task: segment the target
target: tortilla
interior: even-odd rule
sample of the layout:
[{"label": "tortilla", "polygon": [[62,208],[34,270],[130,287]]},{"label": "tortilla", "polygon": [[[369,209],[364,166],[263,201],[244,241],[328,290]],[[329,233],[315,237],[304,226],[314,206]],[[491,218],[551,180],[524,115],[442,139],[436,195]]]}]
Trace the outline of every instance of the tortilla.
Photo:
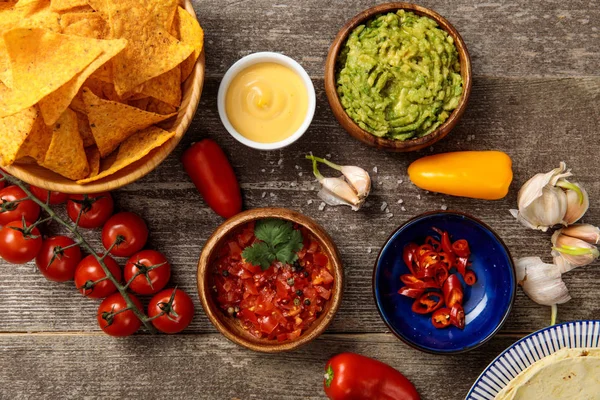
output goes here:
[{"label": "tortilla", "polygon": [[7,117],[0,118],[0,166],[7,166],[12,164],[15,160],[20,149],[27,138],[33,130],[37,119],[40,118],[38,108],[34,106],[25,109],[17,113]]},{"label": "tortilla", "polygon": [[136,0],[106,0],[112,37],[128,39],[128,44],[125,50],[118,54],[113,61],[113,78],[116,91],[120,96],[132,91],[141,84],[174,68],[186,59],[194,51],[193,47],[184,44],[173,37],[149,15],[148,11]]},{"label": "tortilla", "polygon": [[144,111],[128,105],[111,101],[101,99],[85,87],[83,93],[83,98],[93,135],[102,157],[104,158],[117,148],[121,142],[125,140],[134,133],[173,116],[174,114],[161,115]]},{"label": "tortilla", "polygon": [[177,67],[142,84],[140,93],[146,97],[152,97],[162,101],[173,106],[178,107],[181,103],[182,94],[181,89],[181,71],[178,65]]},{"label": "tortilla", "polygon": [[89,167],[83,143],[78,130],[77,117],[74,111],[67,109],[52,127],[52,139],[43,163],[41,165],[63,176],[73,180],[81,179],[89,175]]},{"label": "tortilla", "polygon": [[146,9],[150,15],[154,17],[156,22],[166,30],[169,31],[174,21],[178,6],[178,0],[147,0],[143,1],[139,0],[134,0],[143,5]]},{"label": "tortilla", "polygon": [[96,176],[77,181],[78,184],[83,184],[98,180],[111,175],[141,159],[151,152],[152,150],[161,146],[175,135],[175,132],[171,132],[165,131],[157,127],[153,126],[136,133],[123,142],[120,147],[114,162],[106,169]]},{"label": "tortilla", "polygon": [[600,390],[600,349],[580,349],[563,349],[534,363],[518,375],[502,390],[496,396],[495,400],[557,400],[584,399],[596,399]]},{"label": "tortilla", "polygon": [[78,130],[83,142],[84,147],[94,146],[96,145],[91,129],[89,125],[89,121],[86,114],[80,112],[76,112],[78,124]]},{"label": "tortilla", "polygon": [[89,166],[90,172],[87,178],[92,178],[98,175],[100,171],[100,163],[101,159],[99,150],[94,146],[85,150]]},{"label": "tortilla", "polygon": [[181,82],[185,81],[191,73],[203,49],[204,39],[204,33],[198,22],[191,14],[181,7],[178,7],[177,21],[178,27],[179,37],[182,42],[191,46],[195,48],[193,52],[181,65]]},{"label": "tortilla", "polygon": [[4,38],[12,68],[13,90],[0,99],[0,117],[12,115],[35,104],[49,94],[61,87],[82,71],[104,51],[100,41],[92,41],[88,38],[60,34],[37,28],[31,29],[17,28],[4,33]]},{"label": "tortilla", "polygon": [[60,22],[62,33],[99,39],[107,38],[109,34],[109,30],[107,22],[103,19],[99,13],[95,12],[71,12],[71,13],[62,14]]},{"label": "tortilla", "polygon": [[75,8],[84,6],[88,6],[88,4],[87,0],[51,0],[51,9],[55,11],[63,11]]},{"label": "tortilla", "polygon": [[99,46],[102,50],[102,54],[91,63],[81,72],[68,82],[55,91],[51,93],[40,101],[39,104],[42,115],[47,125],[51,125],[55,123],[62,114],[65,111],[84,83],[92,73],[124,49],[127,43],[126,40],[121,39],[115,40],[99,40],[89,38],[90,43],[96,42],[96,46]]}]

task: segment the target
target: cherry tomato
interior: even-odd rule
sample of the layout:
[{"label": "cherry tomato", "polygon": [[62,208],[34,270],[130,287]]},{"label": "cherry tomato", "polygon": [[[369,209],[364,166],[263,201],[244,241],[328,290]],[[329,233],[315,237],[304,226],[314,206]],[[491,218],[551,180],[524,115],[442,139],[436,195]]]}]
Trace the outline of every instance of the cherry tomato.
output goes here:
[{"label": "cherry tomato", "polygon": [[[50,194],[50,198],[49,205],[56,205],[64,203],[68,200],[69,196],[68,194],[63,193],[55,191],[51,191]],[[40,200],[40,201],[45,202],[48,200],[48,195],[49,191],[32,185],[29,186],[30,190],[34,196]]]},{"label": "cherry tomato", "polygon": [[240,188],[233,169],[224,153],[217,143],[210,139],[205,139],[192,145],[183,155],[182,160],[185,170],[190,177],[207,204],[219,215],[225,218],[229,218],[240,212],[242,207],[242,201]]},{"label": "cherry tomato", "polygon": [[63,282],[73,280],[76,268],[80,261],[82,256],[79,246],[72,246],[76,243],[71,239],[65,236],[56,236],[44,239],[41,249],[36,258],[36,265],[43,275],[49,280],[59,282]]},{"label": "cherry tomato", "polygon": [[9,262],[15,264],[24,264],[34,259],[39,252],[42,245],[42,238],[39,230],[34,227],[29,233],[27,227],[33,225],[29,222],[25,222],[25,227],[22,221],[13,221],[4,225],[0,231],[0,257]]},{"label": "cherry tomato", "polygon": [[[141,326],[141,322],[132,310],[118,312],[128,307],[126,301],[120,293],[114,293],[102,301],[98,309],[97,318],[99,326],[106,334],[117,337],[129,336],[135,333]],[[137,308],[142,312],[142,305],[138,298],[130,294],[130,298]]]},{"label": "cherry tomato", "polygon": [[194,312],[194,306],[190,297],[183,291],[179,289],[165,289],[157,294],[150,300],[148,308],[148,316],[151,318],[163,313],[164,314],[152,320],[152,324],[160,331],[164,333],[174,334],[182,331],[189,325],[193,318]]},{"label": "cherry tomato", "polygon": [[5,181],[1,180],[3,181],[0,181],[0,190],[4,188],[5,186]]},{"label": "cherry tomato", "polygon": [[155,294],[164,288],[167,284],[171,275],[171,268],[165,256],[158,251],[150,250],[143,250],[130,258],[127,262],[124,269],[124,276],[125,282],[129,282],[137,273],[139,275],[130,283],[129,288],[136,293],[144,295]]},{"label": "cherry tomato", "polygon": [[24,191],[17,186],[8,186],[0,191],[0,204],[3,204],[8,209],[4,211],[4,207],[0,206],[0,226],[5,225],[13,221],[21,221],[22,216],[27,221],[34,223],[38,218],[40,214],[40,207],[32,200],[25,200],[16,204],[17,205],[7,206],[6,203],[17,200],[22,199],[27,197]]},{"label": "cherry tomato", "polygon": [[114,208],[114,203],[111,194],[106,191],[101,193],[86,195],[71,195],[67,203],[67,213],[72,221],[76,222],[80,212],[83,209],[78,226],[82,228],[91,229],[100,227],[109,219],[113,212]]},{"label": "cherry tomato", "polygon": [[102,243],[107,250],[116,242],[118,237],[122,237],[123,242],[114,246],[109,254],[119,257],[127,257],[131,256],[143,248],[147,241],[149,232],[145,222],[141,217],[134,213],[128,212],[122,212],[114,215],[105,223],[102,232]]},{"label": "cherry tomato", "polygon": [[[107,276],[96,259],[93,255],[87,255],[78,265],[76,269],[74,278],[76,287],[83,295],[92,298],[104,298],[113,293],[117,290],[116,286],[108,279],[93,283]],[[116,261],[108,255],[103,261],[117,281],[120,281],[122,277],[121,271]]]}]

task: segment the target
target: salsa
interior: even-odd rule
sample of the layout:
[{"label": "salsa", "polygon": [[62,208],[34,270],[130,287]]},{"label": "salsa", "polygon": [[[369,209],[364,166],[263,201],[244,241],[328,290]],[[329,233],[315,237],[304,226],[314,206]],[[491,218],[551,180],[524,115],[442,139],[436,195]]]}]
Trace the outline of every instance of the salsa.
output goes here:
[{"label": "salsa", "polygon": [[463,89],[458,53],[452,37],[438,26],[433,19],[400,10],[378,16],[364,24],[357,27],[351,32],[339,56],[336,79],[338,95],[347,114],[363,129],[376,136],[402,141],[430,134],[449,117],[452,111],[457,108]]},{"label": "salsa", "polygon": [[323,311],[331,295],[334,279],[329,269],[329,258],[324,252],[319,242],[303,226],[293,225],[293,229],[299,231],[302,236],[302,245],[294,262],[288,263],[275,260],[265,268],[251,263],[244,259],[242,252],[260,241],[255,234],[255,222],[251,222],[236,230],[221,247],[218,251],[213,270],[213,288],[216,301],[219,307],[232,318],[236,318],[249,333],[258,338],[276,339],[280,341],[293,340],[307,330]]}]

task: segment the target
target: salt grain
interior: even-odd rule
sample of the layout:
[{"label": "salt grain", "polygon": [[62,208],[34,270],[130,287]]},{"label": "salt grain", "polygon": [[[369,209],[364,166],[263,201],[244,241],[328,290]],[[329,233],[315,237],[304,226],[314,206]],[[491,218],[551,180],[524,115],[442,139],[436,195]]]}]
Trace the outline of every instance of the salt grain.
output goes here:
[{"label": "salt grain", "polygon": [[399,199],[397,202],[398,204],[402,204],[403,203],[403,199]]},{"label": "salt grain", "polygon": [[375,166],[373,169],[373,173],[375,173],[375,175],[378,171],[378,167]]},{"label": "salt grain", "polygon": [[323,211],[325,209],[326,205],[326,203],[322,202],[321,202],[318,208],[320,210],[318,211]]},{"label": "salt grain", "polygon": [[387,208],[387,202],[384,201],[381,206],[380,210],[383,211]]},{"label": "salt grain", "polygon": [[441,206],[441,209],[445,211],[446,210],[448,209],[447,204],[446,206],[445,204]]},{"label": "salt grain", "polygon": [[301,173],[300,171],[298,174],[299,177],[302,177],[303,175],[302,171]]},{"label": "salt grain", "polygon": [[403,205],[401,208],[401,211],[406,211],[406,209]]},{"label": "salt grain", "polygon": [[393,217],[395,215],[392,213],[387,214],[386,216],[388,219]]},{"label": "salt grain", "polygon": [[386,207],[385,211],[386,213],[390,213],[389,207]]},{"label": "salt grain", "polygon": [[297,170],[301,168],[297,165],[295,165],[295,169]]},{"label": "salt grain", "polygon": [[270,193],[270,197],[273,197],[271,198],[275,197],[275,194],[274,193]]},{"label": "salt grain", "polygon": [[368,254],[372,253],[372,251],[371,247],[368,247],[367,249],[367,253],[370,253]]},{"label": "salt grain", "polygon": [[419,193],[416,197],[418,197],[416,198],[420,200],[421,199],[421,195]]},{"label": "salt grain", "polygon": [[400,178],[397,182],[398,184],[402,184],[403,182],[402,178],[401,180]]},{"label": "salt grain", "polygon": [[265,198],[266,196],[266,192],[263,192],[261,196],[261,198]]},{"label": "salt grain", "polygon": [[261,173],[262,171],[264,174],[265,170],[266,169],[261,169]]},{"label": "salt grain", "polygon": [[308,205],[311,205],[313,202],[314,201],[309,199],[307,202]]},{"label": "salt grain", "polygon": [[277,165],[282,165],[283,161],[283,159],[279,159],[277,163]]},{"label": "salt grain", "polygon": [[294,187],[298,184],[295,182],[291,182],[290,186],[293,187]]},{"label": "salt grain", "polygon": [[273,169],[272,168],[270,172],[273,173],[274,173],[275,170]]},{"label": "salt grain", "polygon": [[330,155],[329,153],[325,155],[326,158],[330,158],[331,157],[331,153]]}]

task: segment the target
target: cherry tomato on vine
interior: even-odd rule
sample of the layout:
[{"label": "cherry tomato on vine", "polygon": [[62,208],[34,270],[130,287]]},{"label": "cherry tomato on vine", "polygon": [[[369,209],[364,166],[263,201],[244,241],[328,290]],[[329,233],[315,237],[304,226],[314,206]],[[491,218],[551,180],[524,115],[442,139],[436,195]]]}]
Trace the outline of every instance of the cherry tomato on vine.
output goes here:
[{"label": "cherry tomato on vine", "polygon": [[[106,274],[96,259],[93,255],[87,255],[76,267],[74,279],[77,290],[81,292],[85,296],[92,298],[103,298],[113,293],[117,290],[116,286],[108,279],[97,282],[99,280],[106,278]],[[103,261],[117,281],[121,281],[122,276],[121,269],[114,259],[108,256]],[[100,258],[103,255],[99,254]]]},{"label": "cherry tomato on vine", "polygon": [[36,258],[36,264],[41,273],[49,280],[59,282],[63,282],[73,280],[76,268],[82,257],[80,247],[76,246],[74,241],[68,237],[64,236],[54,236],[44,240],[41,249]]},{"label": "cherry tomato on vine", "polygon": [[114,215],[108,219],[102,230],[102,241],[103,245],[107,251],[120,236],[123,241],[112,248],[110,254],[119,257],[128,257],[133,255],[144,247],[147,241],[149,232],[146,224],[142,218],[136,214],[131,212],[122,212]]},{"label": "cherry tomato on vine", "polygon": [[232,167],[223,151],[216,142],[210,139],[205,139],[194,144],[187,150],[183,154],[182,161],[185,169],[203,198],[208,205],[219,215],[227,219],[240,212],[242,208],[242,201],[240,188],[236,177]]},{"label": "cherry tomato on vine", "polygon": [[164,288],[167,284],[171,275],[171,267],[166,258],[162,253],[154,250],[144,250],[130,257],[124,268],[124,278],[125,282],[129,282],[137,273],[138,275],[131,283],[129,287],[133,292],[144,295],[155,294]]},{"label": "cherry tomato on vine", "polygon": [[109,219],[113,212],[114,208],[114,203],[110,192],[103,192],[101,193],[86,195],[71,195],[67,203],[67,213],[72,221],[76,222],[81,210],[83,210],[79,222],[78,226],[82,228],[91,229],[100,227]]},{"label": "cherry tomato on vine", "polygon": [[13,221],[4,225],[0,231],[0,257],[9,262],[15,264],[24,264],[34,259],[39,252],[42,245],[42,240],[40,232],[36,227],[30,228],[32,224],[29,222]]},{"label": "cherry tomato on vine", "polygon": [[152,320],[152,324],[160,331],[164,333],[172,334],[180,332],[186,328],[191,323],[194,313],[194,306],[191,298],[183,291],[179,289],[165,289],[154,296],[150,301],[148,307],[148,316],[151,318],[161,314],[164,314]]},{"label": "cherry tomato on vine", "polygon": [[37,220],[40,214],[40,207],[32,200],[26,200],[10,206],[6,204],[6,203],[26,198],[27,196],[24,191],[17,186],[8,186],[0,191],[0,226],[5,225],[13,221],[21,221],[22,216],[24,216],[26,221],[34,223]]},{"label": "cherry tomato on vine", "polygon": [[[129,336],[135,333],[141,327],[141,322],[132,310],[122,311],[128,307],[126,301],[120,293],[114,293],[102,301],[97,312],[97,318],[100,328],[109,335],[119,337]],[[142,305],[138,298],[130,294],[130,299],[141,312],[143,309]]]},{"label": "cherry tomato on vine", "polygon": [[4,188],[5,186],[5,181],[0,181],[0,190]]},{"label": "cherry tomato on vine", "polygon": [[50,193],[50,198],[49,205],[56,205],[65,203],[69,199],[69,195],[64,193],[53,191],[49,192],[48,190],[44,189],[31,185],[30,185],[29,189],[36,198],[45,203],[48,199],[48,193]]}]

